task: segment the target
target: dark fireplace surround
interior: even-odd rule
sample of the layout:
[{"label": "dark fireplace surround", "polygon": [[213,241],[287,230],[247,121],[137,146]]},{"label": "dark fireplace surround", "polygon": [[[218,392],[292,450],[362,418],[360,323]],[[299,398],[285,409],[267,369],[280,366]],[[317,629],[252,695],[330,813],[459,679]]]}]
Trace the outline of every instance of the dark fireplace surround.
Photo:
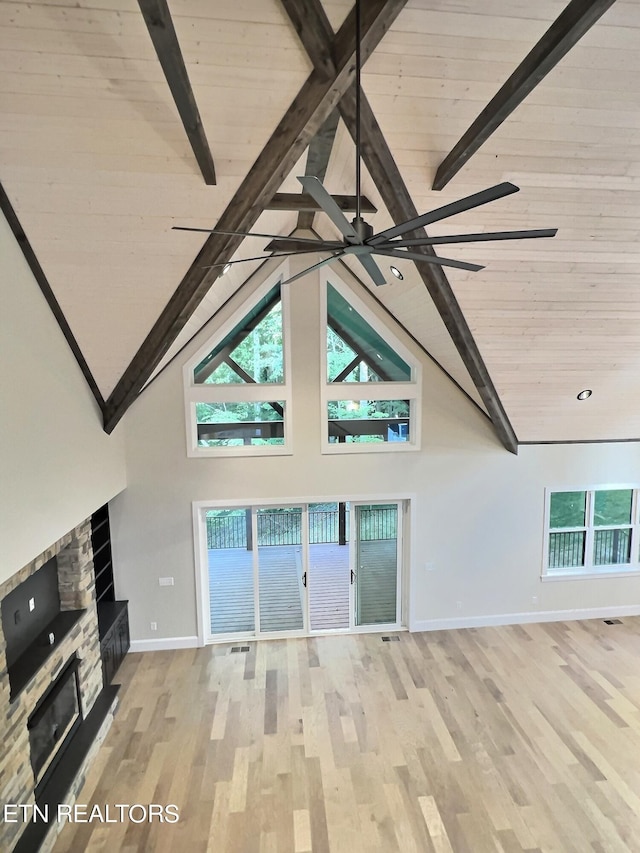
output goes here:
[{"label": "dark fireplace surround", "polygon": [[[0,724],[0,800],[5,804],[29,804],[49,802],[72,802],[83,782],[85,770],[112,720],[115,692],[114,688],[104,688],[96,603],[90,518],[88,518],[0,586],[0,599],[3,603],[0,627],[0,701],[4,710]],[[0,821],[0,850],[37,850],[43,841],[30,836],[36,824]],[[52,579],[57,576],[57,591]],[[60,827],[48,827],[54,833]]]},{"label": "dark fireplace surround", "polygon": [[30,745],[30,759],[35,779],[38,787],[44,784],[53,771],[65,747],[72,739],[83,719],[78,671],[80,660],[75,654],[64,667],[38,702],[27,723]]}]

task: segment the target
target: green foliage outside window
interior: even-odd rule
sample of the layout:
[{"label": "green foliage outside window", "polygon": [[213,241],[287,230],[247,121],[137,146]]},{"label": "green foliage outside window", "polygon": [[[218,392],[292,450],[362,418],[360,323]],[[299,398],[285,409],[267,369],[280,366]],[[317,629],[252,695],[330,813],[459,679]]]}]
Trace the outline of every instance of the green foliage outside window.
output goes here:
[{"label": "green foliage outside window", "polygon": [[[230,354],[231,359],[256,382],[262,384],[284,384],[283,335],[282,306],[279,301],[261,321],[233,350]],[[223,362],[205,379],[205,384],[243,384],[247,381],[227,364]]]},{"label": "green foliage outside window", "polygon": [[[326,341],[327,357],[327,377],[330,382],[335,380],[349,364],[353,362],[356,354],[332,328],[327,325],[327,337]],[[380,381],[380,377],[362,360],[343,378],[343,382],[373,382]]]},{"label": "green foliage outside window", "polygon": [[551,497],[550,516],[550,528],[559,528],[580,527],[585,525],[586,497],[586,491],[573,491],[569,492],[562,492],[552,493]]},{"label": "green foliage outside window", "polygon": [[598,491],[595,493],[594,508],[594,526],[621,525],[630,523],[631,519],[632,498],[633,490],[629,489],[623,490],[610,490]]},{"label": "green foliage outside window", "polygon": [[283,421],[282,415],[267,402],[244,402],[232,403],[216,402],[214,403],[196,403],[196,411],[197,423],[203,424],[208,423],[238,423],[268,421]]},{"label": "green foliage outside window", "polygon": [[409,401],[400,400],[352,401],[341,400],[328,402],[328,417],[333,420],[385,418],[409,418]]}]

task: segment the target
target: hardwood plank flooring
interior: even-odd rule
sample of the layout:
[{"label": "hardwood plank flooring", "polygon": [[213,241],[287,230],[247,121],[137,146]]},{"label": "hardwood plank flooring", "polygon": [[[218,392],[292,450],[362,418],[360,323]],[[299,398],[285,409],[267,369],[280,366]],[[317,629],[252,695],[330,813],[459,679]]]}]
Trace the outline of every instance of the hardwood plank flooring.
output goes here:
[{"label": "hardwood plank flooring", "polygon": [[248,653],[230,654],[231,643],[198,649],[128,655],[121,669],[121,703],[113,725],[89,773],[77,802],[84,804],[176,803],[180,810],[179,823],[142,822],[67,824],[60,834],[53,853],[108,850],[129,853],[157,853],[187,849],[192,853],[359,853],[569,853],[637,851],[640,828],[640,616],[609,626],[600,620],[400,635],[400,642],[383,643],[379,634],[364,634],[252,642]]}]

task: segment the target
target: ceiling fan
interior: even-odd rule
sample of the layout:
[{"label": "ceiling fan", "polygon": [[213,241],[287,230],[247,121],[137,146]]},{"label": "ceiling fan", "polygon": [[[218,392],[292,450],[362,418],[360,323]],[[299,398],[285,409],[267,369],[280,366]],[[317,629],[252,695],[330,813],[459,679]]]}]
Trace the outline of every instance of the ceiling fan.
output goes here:
[{"label": "ceiling fan", "polygon": [[212,265],[227,268],[232,264],[317,252],[328,253],[327,257],[286,280],[283,284],[292,282],[338,259],[351,255],[356,257],[376,286],[387,284],[386,277],[373,256],[378,256],[474,271],[484,269],[481,265],[411,251],[420,247],[456,243],[554,237],[558,229],[544,229],[517,231],[474,233],[434,237],[402,238],[408,233],[461,212],[480,206],[519,191],[519,187],[509,182],[504,182],[446,205],[377,233],[361,216],[361,156],[360,133],[361,67],[361,25],[360,0],[356,0],[355,8],[356,30],[356,121],[355,138],[356,160],[356,216],[350,223],[337,203],[316,176],[297,177],[304,191],[310,195],[342,234],[342,241],[225,230],[173,226],[174,230],[194,231],[235,236],[268,238],[270,242],[263,249],[270,254]]}]

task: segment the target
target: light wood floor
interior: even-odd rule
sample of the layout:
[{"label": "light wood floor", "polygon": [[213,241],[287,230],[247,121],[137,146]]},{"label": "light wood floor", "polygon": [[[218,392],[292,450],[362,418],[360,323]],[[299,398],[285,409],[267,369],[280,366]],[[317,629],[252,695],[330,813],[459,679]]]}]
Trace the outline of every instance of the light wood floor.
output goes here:
[{"label": "light wood floor", "polygon": [[640,618],[626,618],[617,626],[595,621],[463,630],[422,634],[399,633],[399,642],[384,642],[375,634],[250,643],[250,653],[230,653],[231,646],[129,655],[119,673],[123,683],[119,713],[80,794],[79,803],[176,803],[181,810],[179,824],[89,824],[64,827],[54,853],[101,851],[132,853],[291,853],[341,851],[348,853],[412,853],[552,851],[559,853],[597,853],[640,850]]}]

